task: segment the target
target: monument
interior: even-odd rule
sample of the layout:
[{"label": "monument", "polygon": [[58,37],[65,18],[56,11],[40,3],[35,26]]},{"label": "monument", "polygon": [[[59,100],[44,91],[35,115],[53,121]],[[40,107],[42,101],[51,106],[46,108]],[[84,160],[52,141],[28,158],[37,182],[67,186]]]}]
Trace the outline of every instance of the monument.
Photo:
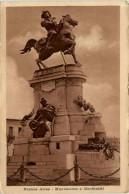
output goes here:
[{"label": "monument", "polygon": [[[119,164],[119,157],[115,154],[110,157],[109,153],[106,158],[101,148],[90,149],[90,142],[95,145],[101,141],[101,145],[105,145],[106,132],[101,120],[102,115],[96,111],[92,104],[86,102],[83,98],[83,85],[86,81],[87,77],[83,72],[81,66],[77,60],[75,54],[75,38],[71,26],[77,25],[77,21],[73,20],[69,15],[63,16],[59,24],[57,24],[55,20],[48,11],[43,11],[41,16],[43,20],[40,25],[48,30],[48,38],[43,38],[38,41],[31,39],[27,42],[25,48],[22,50],[21,55],[31,50],[32,46],[39,53],[39,57],[36,61],[39,68],[40,69],[35,71],[32,80],[29,81],[30,87],[34,88],[34,109],[32,113],[25,115],[21,121],[23,128],[19,135],[18,139],[15,140],[14,145],[14,154],[10,161],[10,166],[13,165],[13,170],[16,163],[20,164],[24,155],[24,162],[29,170],[39,176],[45,178],[55,178],[65,173],[75,165],[75,158],[77,158],[78,164],[82,167],[87,169],[88,167],[90,173],[99,174],[106,174],[116,169]],[[47,68],[43,61],[49,57],[54,53],[59,51],[63,54],[69,54],[73,56],[75,64],[63,64]],[[65,180],[75,181],[75,171],[73,170],[63,178]],[[80,173],[80,178],[87,176]],[[34,166],[30,166],[29,163],[34,163]],[[107,151],[108,147],[104,153],[108,153]],[[40,65],[44,66],[43,70]],[[93,141],[97,139],[97,143]],[[25,175],[31,178],[30,175]],[[106,159],[113,158],[110,160]]]}]

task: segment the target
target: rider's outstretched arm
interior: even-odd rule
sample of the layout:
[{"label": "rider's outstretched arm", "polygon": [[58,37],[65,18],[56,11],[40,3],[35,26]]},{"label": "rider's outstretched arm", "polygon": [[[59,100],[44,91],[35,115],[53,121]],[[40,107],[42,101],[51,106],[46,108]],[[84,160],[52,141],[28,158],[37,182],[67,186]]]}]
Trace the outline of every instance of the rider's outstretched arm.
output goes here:
[{"label": "rider's outstretched arm", "polygon": [[52,21],[44,20],[41,22],[41,26],[43,27],[47,27],[49,24],[53,24],[53,22]]}]

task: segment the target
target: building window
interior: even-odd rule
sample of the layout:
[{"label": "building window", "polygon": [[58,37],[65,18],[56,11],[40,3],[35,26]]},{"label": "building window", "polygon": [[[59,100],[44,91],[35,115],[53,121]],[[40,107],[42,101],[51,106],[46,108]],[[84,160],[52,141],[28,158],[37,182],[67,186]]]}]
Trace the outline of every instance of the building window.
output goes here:
[{"label": "building window", "polygon": [[23,129],[20,127],[18,127],[18,133]]},{"label": "building window", "polygon": [[60,143],[56,143],[56,149],[60,149]]},{"label": "building window", "polygon": [[13,136],[13,127],[9,127],[9,135]]}]

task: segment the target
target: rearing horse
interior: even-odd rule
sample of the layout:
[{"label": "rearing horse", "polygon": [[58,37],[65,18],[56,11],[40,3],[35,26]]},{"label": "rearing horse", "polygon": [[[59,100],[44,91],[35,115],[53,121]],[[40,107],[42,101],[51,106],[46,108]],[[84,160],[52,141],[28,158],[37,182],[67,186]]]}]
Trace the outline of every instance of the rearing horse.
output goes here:
[{"label": "rearing horse", "polygon": [[39,40],[32,39],[28,40],[24,48],[20,54],[23,54],[31,51],[32,46],[33,47],[39,55],[39,57],[36,61],[39,68],[40,69],[42,69],[40,65],[41,65],[45,68],[47,68],[45,64],[41,61],[43,61],[47,59],[54,53],[56,53],[60,51],[64,53],[65,54],[69,54],[73,56],[74,62],[80,66],[80,65],[76,58],[75,53],[75,44],[76,46],[75,39],[75,35],[73,34],[72,27],[76,26],[78,23],[78,22],[74,20],[69,16],[71,15],[65,15],[67,16],[62,16],[62,19],[59,24],[57,28],[57,33],[56,35],[50,43],[52,48],[46,48],[46,44],[47,38],[42,38]]}]

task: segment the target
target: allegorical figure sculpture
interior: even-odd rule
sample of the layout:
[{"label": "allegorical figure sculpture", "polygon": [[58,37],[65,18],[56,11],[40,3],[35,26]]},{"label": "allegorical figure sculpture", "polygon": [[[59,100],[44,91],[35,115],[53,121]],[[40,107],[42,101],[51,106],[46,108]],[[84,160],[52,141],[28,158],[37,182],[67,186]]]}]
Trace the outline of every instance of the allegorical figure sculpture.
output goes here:
[{"label": "allegorical figure sculpture", "polygon": [[39,40],[32,39],[28,40],[24,48],[24,49],[21,50],[21,54],[23,54],[31,51],[32,46],[33,47],[39,55],[39,57],[36,61],[39,68],[40,70],[42,64],[42,67],[46,68],[45,64],[42,62],[47,59],[54,53],[56,53],[60,51],[64,53],[64,54],[68,54],[72,55],[75,63],[79,65],[80,65],[76,58],[75,51],[75,44],[76,46],[75,40],[75,36],[73,32],[72,27],[73,27],[79,24],[78,23],[77,21],[72,19],[70,15],[66,14],[68,15],[63,16],[58,25],[54,17],[52,17],[49,11],[43,11],[41,16],[42,20],[41,25],[43,27],[47,30],[47,37],[42,38]]},{"label": "allegorical figure sculpture", "polygon": [[34,108],[30,113],[24,116],[21,121],[23,121],[23,122],[27,120],[30,120],[28,119],[32,117],[34,113]]},{"label": "allegorical figure sculpture", "polygon": [[79,108],[83,108],[85,111],[90,110],[91,113],[94,113],[95,112],[95,108],[93,107],[94,106],[89,103],[85,103],[87,102],[81,97],[83,96],[79,96],[75,99],[74,100],[73,102],[79,106],[81,107]]},{"label": "allegorical figure sculpture", "polygon": [[52,132],[51,130],[52,128],[52,123],[55,116],[55,110],[54,106],[51,105],[47,103],[47,102],[43,97],[40,102],[42,106],[42,107],[38,109],[34,118],[32,121],[30,121],[29,125],[30,127],[33,131],[33,137],[36,138],[40,137],[44,137],[47,131],[49,131],[50,136]]}]

